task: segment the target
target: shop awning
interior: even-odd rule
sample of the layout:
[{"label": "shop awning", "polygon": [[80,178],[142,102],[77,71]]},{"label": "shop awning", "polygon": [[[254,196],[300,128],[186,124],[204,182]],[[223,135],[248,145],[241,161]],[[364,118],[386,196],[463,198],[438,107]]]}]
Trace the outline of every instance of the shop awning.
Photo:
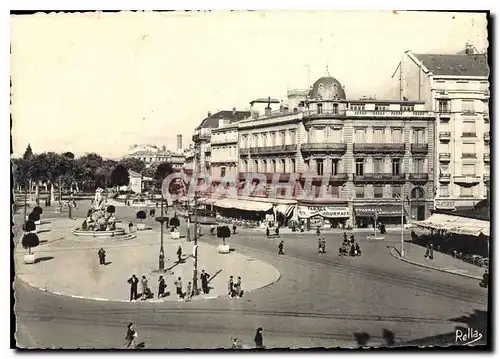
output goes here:
[{"label": "shop awning", "polygon": [[286,217],[287,217],[291,216],[293,211],[295,207],[295,205],[277,205],[276,209],[277,211],[277,212],[281,213]]},{"label": "shop awning", "polygon": [[272,208],[272,204],[263,202],[249,201],[244,200],[232,199],[226,198],[228,199],[220,199],[215,201],[215,206],[223,208],[232,208],[249,211],[260,211],[267,212]]},{"label": "shop awning", "polygon": [[374,216],[375,212],[379,216],[384,216],[388,217],[397,216],[401,216],[401,206],[387,205],[383,205],[379,206],[359,206],[355,207],[355,211],[357,216],[361,216],[370,217]]},{"label": "shop awning", "polygon": [[434,214],[426,220],[414,222],[416,225],[422,228],[441,230],[456,234],[460,234],[473,236],[477,236],[481,235],[488,236],[490,235],[490,222],[471,218],[455,216],[443,214]]}]

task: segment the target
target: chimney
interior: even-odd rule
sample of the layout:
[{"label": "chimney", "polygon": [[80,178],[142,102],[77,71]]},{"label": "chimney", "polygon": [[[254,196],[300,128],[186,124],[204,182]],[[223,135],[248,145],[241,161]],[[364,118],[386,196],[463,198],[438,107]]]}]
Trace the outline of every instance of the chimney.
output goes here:
[{"label": "chimney", "polygon": [[259,112],[257,111],[253,111],[252,114],[252,119],[258,119],[259,117]]},{"label": "chimney", "polygon": [[207,117],[210,117],[212,115],[210,111],[208,111],[208,113]]},{"label": "chimney", "polygon": [[177,137],[177,150],[180,151],[182,150],[182,134],[178,134]]},{"label": "chimney", "polygon": [[234,107],[233,106],[232,111],[233,116],[235,114],[237,110],[236,107]]},{"label": "chimney", "polygon": [[271,116],[271,106],[270,108],[269,106],[265,108],[265,116]]},{"label": "chimney", "polygon": [[466,47],[465,51],[466,55],[474,55],[474,46],[470,43],[466,43]]}]

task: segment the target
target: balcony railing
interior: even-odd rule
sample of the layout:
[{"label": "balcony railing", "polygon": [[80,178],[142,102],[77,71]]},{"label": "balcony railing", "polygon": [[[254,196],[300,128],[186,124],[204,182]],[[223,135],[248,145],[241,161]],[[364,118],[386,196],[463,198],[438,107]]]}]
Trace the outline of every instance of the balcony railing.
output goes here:
[{"label": "balcony railing", "polygon": [[451,133],[449,132],[440,132],[439,135],[439,139],[442,140],[451,140]]},{"label": "balcony railing", "polygon": [[358,183],[362,182],[381,183],[405,182],[406,177],[405,174],[400,174],[398,175],[388,174],[366,173],[362,175],[358,175],[354,174],[353,177],[354,182],[358,182]]},{"label": "balcony railing", "polygon": [[[308,110],[306,109],[302,111],[303,115],[304,118],[311,117],[322,117],[339,116],[340,114],[338,110],[321,110],[323,111],[319,112],[316,110]],[[342,115],[346,114],[343,110]]]},{"label": "balcony railing", "polygon": [[239,142],[238,141],[238,137],[236,136],[231,137],[227,136],[229,137],[212,137],[211,139],[211,143],[214,144],[233,143]]},{"label": "balcony railing", "polygon": [[486,142],[490,142],[490,132],[486,132],[485,134],[484,132],[483,138],[484,136],[484,141]]},{"label": "balcony railing", "polygon": [[345,153],[347,149],[347,144],[343,143],[333,143],[327,142],[325,143],[305,143],[301,145],[301,151],[304,152],[310,152],[308,153],[317,152],[322,152],[341,153]]},{"label": "balcony railing", "polygon": [[440,108],[439,110],[439,114],[440,118],[447,118],[451,117],[451,112],[450,108]]},{"label": "balcony railing", "polygon": [[429,177],[428,173],[410,173],[409,176],[409,180],[413,182],[424,183],[428,181]]},{"label": "balcony railing", "polygon": [[462,132],[462,137],[476,137],[476,132]]},{"label": "balcony railing", "polygon": [[481,178],[479,175],[456,175],[458,176],[454,176],[454,179],[455,183],[470,184],[476,184],[480,182]]},{"label": "balcony railing", "polygon": [[449,153],[440,153],[439,156],[439,160],[443,162],[449,162],[451,159],[451,154]]},{"label": "balcony railing", "polygon": [[359,144],[354,142],[353,148],[353,152],[364,153],[405,153],[405,143],[396,144],[376,143],[363,143]]},{"label": "balcony railing", "polygon": [[471,115],[475,115],[476,111],[473,109],[464,109],[466,110],[462,110],[463,115],[464,114]]},{"label": "balcony railing", "polygon": [[462,153],[462,158],[475,158],[477,157],[476,153]]},{"label": "balcony railing", "polygon": [[440,181],[443,182],[449,182],[450,180],[451,175],[448,173],[440,173],[439,178]]},{"label": "balcony railing", "polygon": [[290,145],[272,146],[258,147],[244,148],[240,148],[240,155],[264,154],[287,153],[292,153],[297,151],[297,145],[295,144],[288,144]]},{"label": "balcony railing", "polygon": [[484,153],[483,156],[485,162],[490,162],[490,153]]},{"label": "balcony railing", "polygon": [[428,153],[428,144],[411,144],[411,152],[414,153]]}]

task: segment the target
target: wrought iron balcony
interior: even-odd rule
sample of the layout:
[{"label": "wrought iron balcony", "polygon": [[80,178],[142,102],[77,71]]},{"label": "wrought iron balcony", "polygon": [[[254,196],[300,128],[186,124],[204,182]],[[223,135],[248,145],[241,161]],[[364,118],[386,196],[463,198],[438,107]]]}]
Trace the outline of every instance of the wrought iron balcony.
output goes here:
[{"label": "wrought iron balcony", "polygon": [[411,144],[411,152],[414,153],[424,153],[424,154],[428,153],[428,144]]},{"label": "wrought iron balcony", "polygon": [[358,153],[405,153],[405,144],[403,143],[396,144],[378,143],[354,143],[353,148],[353,152]]},{"label": "wrought iron balcony", "polygon": [[439,160],[442,162],[449,162],[451,159],[451,154],[449,153],[440,153],[439,156]]},{"label": "wrought iron balcony", "polygon": [[448,173],[440,173],[439,177],[439,181],[442,182],[450,182],[451,175]]},{"label": "wrought iron balcony", "polygon": [[409,180],[414,183],[424,183],[428,181],[429,180],[429,176],[428,173],[410,173],[409,176]]},{"label": "wrought iron balcony", "polygon": [[439,111],[439,117],[444,119],[447,118],[449,119],[451,116],[451,110],[448,108],[440,108]]},{"label": "wrought iron balcony", "polygon": [[485,142],[490,142],[490,132],[485,132],[483,136]]},{"label": "wrought iron balcony", "polygon": [[301,151],[307,153],[325,152],[334,153],[345,153],[347,149],[347,144],[343,143],[333,143],[328,142],[324,143],[305,143],[301,145]]},{"label": "wrought iron balcony", "polygon": [[479,175],[456,175],[458,176],[454,176],[454,179],[455,183],[466,184],[476,184],[480,182],[481,178]]},{"label": "wrought iron balcony", "polygon": [[476,153],[462,153],[462,158],[472,158],[472,159],[477,157]]},{"label": "wrought iron balcony", "polygon": [[258,147],[244,148],[240,148],[240,156],[244,155],[246,156],[251,155],[262,154],[266,154],[289,153],[293,153],[297,151],[297,145],[295,144],[289,144],[291,145],[272,146]]},{"label": "wrought iron balcony", "polygon": [[439,139],[443,141],[447,141],[451,140],[451,133],[449,132],[440,132],[439,135]]},{"label": "wrought iron balcony", "polygon": [[490,162],[490,153],[485,153],[483,154],[484,162]]},{"label": "wrought iron balcony", "polygon": [[406,178],[405,174],[394,175],[392,174],[365,173],[363,175],[359,175],[353,174],[353,181],[356,183],[404,183]]},{"label": "wrought iron balcony", "polygon": [[462,132],[462,137],[471,138],[477,137],[476,136],[476,132]]}]

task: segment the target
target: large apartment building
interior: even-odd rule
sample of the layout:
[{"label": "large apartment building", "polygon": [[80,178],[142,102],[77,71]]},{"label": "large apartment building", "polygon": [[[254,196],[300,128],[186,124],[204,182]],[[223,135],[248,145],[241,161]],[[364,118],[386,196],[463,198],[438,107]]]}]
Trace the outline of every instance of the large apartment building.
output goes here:
[{"label": "large apartment building", "polygon": [[436,148],[434,160],[436,169],[434,179],[436,193],[435,208],[439,210],[453,210],[472,206],[486,198],[490,180],[490,133],[488,64],[486,56],[478,53],[471,45],[467,45],[464,52],[452,55],[436,54],[415,54],[410,51],[406,51],[394,76],[401,99],[422,101],[425,105],[425,110],[436,112],[436,123],[435,138]]},{"label": "large apartment building", "polygon": [[[435,118],[433,114],[424,110],[424,103],[416,101],[347,100],[343,86],[335,78],[328,76],[318,79],[309,91],[292,91],[293,100],[273,112],[269,105],[263,115],[252,114],[249,118],[218,129],[212,132],[212,140],[216,139],[217,145],[224,143],[226,150],[217,161],[227,160],[221,172],[214,165],[212,174],[221,175],[234,165],[236,153],[240,185],[245,182],[245,172],[258,172],[266,175],[267,187],[262,193],[242,200],[296,205],[295,217],[308,222],[311,226],[322,225],[328,221],[333,225],[349,223],[362,227],[370,224],[375,214],[386,224],[401,224],[401,199],[411,198],[410,206],[405,199],[405,211],[415,219],[425,219],[434,207],[433,181],[435,166],[433,154],[435,141],[434,124]],[[283,181],[289,181],[291,173],[297,175],[293,199],[285,199],[282,191],[270,197],[272,177],[279,172]],[[311,188],[304,199],[307,173],[313,177]],[[238,142],[235,149],[236,134]],[[215,147],[212,142],[212,154]]]}]

